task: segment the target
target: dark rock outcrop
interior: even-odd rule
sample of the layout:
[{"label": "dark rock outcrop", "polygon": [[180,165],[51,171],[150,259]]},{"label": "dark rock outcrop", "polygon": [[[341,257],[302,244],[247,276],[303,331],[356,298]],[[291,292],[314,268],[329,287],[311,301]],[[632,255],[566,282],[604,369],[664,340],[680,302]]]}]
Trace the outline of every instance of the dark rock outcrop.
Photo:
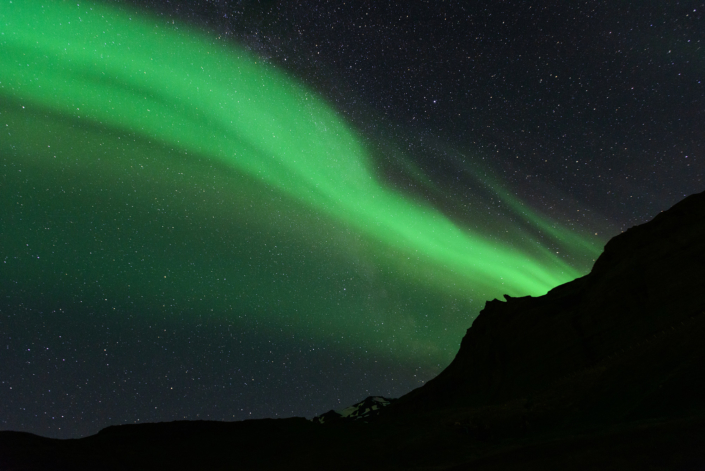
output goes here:
[{"label": "dark rock outcrop", "polygon": [[572,403],[570,418],[579,423],[607,423],[660,417],[687,416],[705,405],[705,376],[698,365],[705,364],[705,349],[700,346],[699,336],[705,333],[705,192],[687,198],[649,222],[631,229],[609,241],[590,274],[558,287],[543,296],[489,301],[465,336],[455,360],[440,375],[401,399],[394,413],[405,414],[437,408],[476,407],[506,404],[512,401],[536,402],[538,396],[553,396],[551,408],[562,409],[561,404]]},{"label": "dark rock outcrop", "polygon": [[347,422],[354,421],[361,421],[365,423],[379,416],[383,409],[388,406],[396,400],[379,396],[369,396],[362,401],[346,408],[338,410],[331,410],[321,415],[314,417],[312,421],[319,424],[326,424]]}]

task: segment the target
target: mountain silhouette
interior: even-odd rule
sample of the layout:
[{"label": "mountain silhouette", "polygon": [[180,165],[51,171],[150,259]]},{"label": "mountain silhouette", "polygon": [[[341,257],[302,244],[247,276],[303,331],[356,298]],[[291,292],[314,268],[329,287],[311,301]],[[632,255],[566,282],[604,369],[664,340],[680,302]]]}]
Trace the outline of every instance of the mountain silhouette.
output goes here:
[{"label": "mountain silhouette", "polygon": [[56,440],[18,432],[0,432],[0,470],[247,469],[368,469],[501,470],[594,469],[705,470],[705,197],[704,193],[690,196],[647,223],[632,228],[610,240],[588,275],[560,286],[541,296],[489,300],[466,334],[455,359],[436,379],[396,400],[372,396],[342,411],[331,411],[311,420],[301,418],[255,420],[240,422],[182,422],[112,426],[93,436],[76,440]]}]

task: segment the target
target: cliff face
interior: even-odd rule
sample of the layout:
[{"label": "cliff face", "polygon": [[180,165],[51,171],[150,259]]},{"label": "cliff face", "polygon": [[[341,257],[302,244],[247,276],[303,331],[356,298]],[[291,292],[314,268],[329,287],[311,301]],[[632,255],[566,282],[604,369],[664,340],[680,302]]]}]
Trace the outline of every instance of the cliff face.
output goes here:
[{"label": "cliff face", "polygon": [[571,416],[576,420],[633,420],[672,414],[683,415],[701,407],[701,397],[705,397],[705,375],[700,374],[705,355],[700,339],[705,329],[705,192],[687,198],[646,224],[634,227],[609,241],[590,274],[558,287],[541,297],[506,298],[506,302],[495,300],[488,302],[465,336],[455,360],[437,378],[400,399],[396,413],[407,413],[441,408],[490,406],[518,400],[530,403],[540,397],[551,397],[549,408],[561,409],[560,402],[571,403]]}]

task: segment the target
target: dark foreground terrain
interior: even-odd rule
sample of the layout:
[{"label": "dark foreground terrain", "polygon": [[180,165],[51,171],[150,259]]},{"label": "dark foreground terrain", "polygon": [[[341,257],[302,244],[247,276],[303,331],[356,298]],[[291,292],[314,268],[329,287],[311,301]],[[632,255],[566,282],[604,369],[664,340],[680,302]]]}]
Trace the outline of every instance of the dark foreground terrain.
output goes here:
[{"label": "dark foreground terrain", "polygon": [[[396,401],[368,398],[347,417],[328,412],[321,424],[300,418],[235,422],[183,422],[114,426],[81,440],[54,440],[17,432],[0,432],[0,470],[304,469],[565,470],[705,470],[705,192],[687,198],[650,222],[611,239],[589,275],[558,287],[543,296],[490,301],[469,330],[453,363],[435,379]],[[368,405],[380,405],[379,410],[367,412]]]}]

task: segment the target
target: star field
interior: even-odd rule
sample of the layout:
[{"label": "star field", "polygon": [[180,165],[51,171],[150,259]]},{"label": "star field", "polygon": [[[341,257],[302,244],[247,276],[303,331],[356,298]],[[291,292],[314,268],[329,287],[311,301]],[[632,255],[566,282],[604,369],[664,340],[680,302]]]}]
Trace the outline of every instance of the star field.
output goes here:
[{"label": "star field", "polygon": [[588,272],[607,239],[703,189],[703,126],[705,119],[703,2],[651,3],[615,2],[479,2],[295,2],[261,1],[20,3],[3,0],[0,4],[0,162],[0,335],[0,428],[63,438],[85,436],[113,424],[189,419],[229,420],[314,415],[376,395],[398,397],[437,375],[455,356],[460,340],[488,299],[539,294]]}]

